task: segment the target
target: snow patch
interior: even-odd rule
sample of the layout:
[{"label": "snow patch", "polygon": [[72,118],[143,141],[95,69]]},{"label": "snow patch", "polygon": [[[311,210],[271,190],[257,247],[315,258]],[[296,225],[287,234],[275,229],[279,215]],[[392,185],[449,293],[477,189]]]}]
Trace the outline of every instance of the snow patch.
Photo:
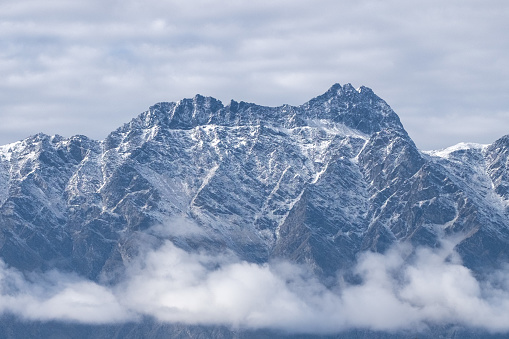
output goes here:
[{"label": "snow patch", "polygon": [[12,156],[12,152],[20,145],[21,145],[21,141],[17,141],[17,142],[12,143],[1,146],[0,147],[0,159],[3,160],[10,161]]},{"label": "snow patch", "polygon": [[432,156],[440,157],[443,158],[447,158],[454,152],[464,150],[469,150],[474,149],[479,150],[483,150],[489,146],[488,144],[470,143],[461,142],[453,146],[446,148],[438,150],[422,151],[422,153]]},{"label": "snow patch", "polygon": [[332,122],[326,119],[306,119],[307,126],[311,128],[316,128],[325,132],[328,134],[343,136],[347,136],[359,138],[366,140],[369,139],[369,135],[366,134],[354,129],[350,128],[343,124],[339,123]]}]

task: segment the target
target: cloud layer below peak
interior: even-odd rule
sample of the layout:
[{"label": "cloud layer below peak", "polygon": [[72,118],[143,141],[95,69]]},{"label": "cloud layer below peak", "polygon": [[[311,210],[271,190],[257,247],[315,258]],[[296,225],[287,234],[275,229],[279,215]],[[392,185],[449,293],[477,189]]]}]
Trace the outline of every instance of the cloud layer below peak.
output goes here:
[{"label": "cloud layer below peak", "polygon": [[249,329],[274,329],[297,333],[323,334],[340,332],[352,329],[366,329],[378,331],[424,330],[430,326],[455,325],[491,332],[508,332],[507,316],[509,312],[509,269],[499,270],[480,282],[463,264],[449,245],[440,250],[424,248],[413,249],[404,246],[396,247],[384,254],[362,253],[352,273],[360,279],[358,284],[346,283],[339,274],[336,287],[327,288],[305,268],[283,261],[261,264],[256,264],[238,260],[232,255],[209,255],[202,253],[187,253],[167,241],[163,246],[146,251],[127,268],[125,279],[113,286],[102,285],[76,276],[55,271],[25,276],[4,264],[0,266],[0,310],[4,313],[16,315],[25,320],[48,321],[68,321],[87,324],[112,324],[141,321],[146,315],[162,322],[196,325],[225,325],[232,328]]}]

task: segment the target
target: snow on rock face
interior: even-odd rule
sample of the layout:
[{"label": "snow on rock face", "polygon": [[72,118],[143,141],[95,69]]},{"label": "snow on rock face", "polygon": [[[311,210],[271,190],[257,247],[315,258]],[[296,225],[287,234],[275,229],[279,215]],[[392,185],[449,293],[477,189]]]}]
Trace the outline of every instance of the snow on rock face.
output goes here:
[{"label": "snow on rock face", "polygon": [[489,146],[488,145],[475,143],[468,143],[462,142],[444,149],[439,150],[423,151],[424,154],[427,154],[431,156],[435,156],[444,158],[448,158],[455,153],[459,152],[460,151],[477,150],[481,150]]},{"label": "snow on rock face", "polygon": [[[189,251],[199,249],[215,251],[228,248],[243,259],[261,263],[278,256],[306,264],[325,276],[351,264],[359,251],[367,248],[382,251],[398,240],[433,245],[447,232],[466,234],[465,254],[486,253],[473,245],[477,237],[497,243],[497,256],[506,256],[508,214],[494,203],[508,200],[507,142],[502,139],[489,147],[466,145],[439,152],[420,153],[389,106],[369,89],[336,84],[324,94],[300,106],[264,107],[249,103],[233,101],[225,106],[218,100],[200,95],[174,103],[159,103],[110,134],[104,141],[95,141],[79,135],[68,139],[40,134],[14,144],[0,147],[0,222],[3,232],[0,236],[0,256],[9,264],[22,269],[53,267],[70,269],[94,279],[112,279],[123,264],[135,255],[137,238],[156,227],[178,246]],[[184,232],[189,225],[201,232]]]}]

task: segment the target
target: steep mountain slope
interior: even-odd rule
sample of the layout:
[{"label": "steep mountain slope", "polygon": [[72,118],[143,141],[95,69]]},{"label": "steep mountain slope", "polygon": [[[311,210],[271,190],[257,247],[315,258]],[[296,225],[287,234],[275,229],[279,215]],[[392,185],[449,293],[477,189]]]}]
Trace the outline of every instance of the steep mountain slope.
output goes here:
[{"label": "steep mountain slope", "polygon": [[298,107],[284,106],[273,108],[233,101],[227,106],[212,98],[199,96],[174,103],[159,103],[112,133],[103,141],[95,141],[79,135],[68,139],[40,134],[0,148],[0,256],[8,264],[23,270],[58,268],[73,271],[93,279],[112,279],[137,252],[137,238],[158,226],[157,238],[168,238],[185,250],[205,249],[211,251],[231,250],[244,260],[263,263],[272,258],[284,258],[309,265],[324,278],[351,264],[359,251],[369,249],[382,252],[394,243],[404,241],[436,247],[444,236],[456,236],[467,265],[475,269],[507,259],[509,238],[508,224],[509,178],[507,170],[509,138],[505,137],[486,147],[468,146],[437,152],[422,153],[418,150],[389,106],[369,89],[336,84],[324,94]]}]

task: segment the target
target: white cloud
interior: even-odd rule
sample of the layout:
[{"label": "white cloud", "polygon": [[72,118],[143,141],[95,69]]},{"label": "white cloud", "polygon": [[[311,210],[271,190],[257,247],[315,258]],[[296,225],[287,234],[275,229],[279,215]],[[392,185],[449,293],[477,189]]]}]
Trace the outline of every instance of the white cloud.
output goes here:
[{"label": "white cloud", "polygon": [[197,224],[191,220],[187,218],[180,216],[174,216],[165,219],[163,223],[157,224],[153,226],[148,230],[149,234],[153,235],[159,238],[167,239],[173,236],[181,238],[196,237],[201,237],[206,235],[205,231]]},{"label": "white cloud", "polygon": [[45,274],[32,274],[28,280],[18,271],[8,267],[0,260],[0,311],[12,313],[25,319],[47,321],[53,320],[68,321],[91,324],[100,324],[121,321],[135,320],[134,315],[121,304],[111,290],[106,287],[83,279],[71,274],[65,274],[54,271],[50,271]]},{"label": "white cloud", "polygon": [[339,275],[337,285],[331,289],[324,286],[316,277],[303,267],[281,261],[264,264],[258,264],[241,261],[231,254],[188,253],[167,241],[160,248],[147,250],[134,260],[127,269],[125,279],[115,286],[104,286],[72,275],[53,271],[25,277],[17,271],[2,264],[0,271],[0,310],[4,313],[13,313],[25,319],[42,321],[57,320],[96,324],[135,321],[149,315],[162,322],[207,325],[224,325],[234,328],[268,328],[300,333],[337,333],[351,329],[367,329],[379,331],[423,331],[429,326],[455,325],[492,332],[509,332],[507,317],[509,313],[509,269],[502,269],[479,281],[470,270],[463,266],[459,257],[453,250],[451,244],[445,244],[442,249],[396,247],[384,254],[363,253],[352,272],[361,280],[358,284],[345,283]]}]

